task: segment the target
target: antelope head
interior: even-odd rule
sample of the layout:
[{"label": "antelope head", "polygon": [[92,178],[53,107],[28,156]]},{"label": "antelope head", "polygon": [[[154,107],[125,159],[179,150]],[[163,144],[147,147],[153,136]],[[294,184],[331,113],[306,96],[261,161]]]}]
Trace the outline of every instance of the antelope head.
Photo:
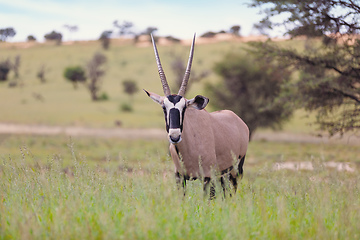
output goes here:
[{"label": "antelope head", "polygon": [[162,106],[164,112],[166,125],[166,129],[168,133],[168,138],[170,143],[177,144],[182,140],[181,135],[182,134],[185,111],[187,107],[191,107],[200,110],[204,109],[208,103],[209,99],[203,96],[199,95],[192,99],[187,99],[183,96],[185,96],[187,84],[190,76],[191,67],[193,58],[195,39],[195,34],[191,46],[190,54],[187,66],[181,86],[177,94],[171,94],[171,92],[168,84],[161,64],[160,59],[155,42],[152,35],[151,36],[156,60],[159,74],[162,85],[163,86],[164,96],[144,90],[150,98]]}]

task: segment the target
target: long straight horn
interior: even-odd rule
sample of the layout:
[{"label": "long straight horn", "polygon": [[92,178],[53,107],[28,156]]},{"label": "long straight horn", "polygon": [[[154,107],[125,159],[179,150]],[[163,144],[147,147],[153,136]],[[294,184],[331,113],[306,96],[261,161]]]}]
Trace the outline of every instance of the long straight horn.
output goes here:
[{"label": "long straight horn", "polygon": [[184,97],[186,92],[186,89],[190,75],[191,68],[192,64],[194,50],[195,40],[196,34],[194,34],[194,35],[190,51],[190,54],[187,66],[182,83],[180,88],[178,94],[179,95]]},{"label": "long straight horn", "polygon": [[167,82],[166,77],[161,64],[159,56],[155,42],[152,34],[151,33],[151,37],[155,54],[158,70],[161,81],[163,88],[163,89],[165,96],[171,95],[171,92],[169,86]]}]

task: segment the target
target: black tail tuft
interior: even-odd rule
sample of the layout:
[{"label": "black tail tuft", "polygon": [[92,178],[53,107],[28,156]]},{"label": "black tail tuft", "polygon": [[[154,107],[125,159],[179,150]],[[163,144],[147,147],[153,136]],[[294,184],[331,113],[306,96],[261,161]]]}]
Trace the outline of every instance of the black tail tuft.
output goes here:
[{"label": "black tail tuft", "polygon": [[240,161],[238,167],[238,175],[241,175],[242,177],[243,173],[243,167],[245,159],[245,156],[241,157],[240,155],[239,157]]}]

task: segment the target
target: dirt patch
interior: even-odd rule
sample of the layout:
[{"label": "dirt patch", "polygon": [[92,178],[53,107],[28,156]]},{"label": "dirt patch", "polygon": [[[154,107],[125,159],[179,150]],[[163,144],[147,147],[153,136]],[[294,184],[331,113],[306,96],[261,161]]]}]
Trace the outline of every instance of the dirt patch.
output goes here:
[{"label": "dirt patch", "polygon": [[6,123],[0,123],[0,134],[18,134],[41,135],[56,135],[79,136],[91,136],[112,138],[129,139],[166,139],[166,131],[159,129],[134,129],[112,128],[93,128],[70,126],[57,126],[35,125],[12,124]]},{"label": "dirt patch", "polygon": [[[135,129],[113,128],[93,128],[73,126],[57,126],[35,125],[16,124],[8,123],[0,123],[0,134],[18,134],[41,135],[56,135],[79,136],[89,136],[124,139],[167,139],[167,132],[163,129]],[[343,144],[360,145],[360,140],[359,136],[353,135],[341,137],[335,137],[329,138],[325,136],[320,137],[303,134],[297,134],[282,132],[256,132],[253,137],[253,140],[275,142],[285,142],[304,143]]]},{"label": "dirt patch", "polygon": [[273,169],[276,170],[291,170],[295,171],[304,170],[313,171],[317,169],[318,168],[322,168],[333,169],[339,171],[354,172],[358,169],[357,168],[354,163],[344,162],[326,162],[319,164],[314,164],[313,162],[308,161],[304,162],[282,162],[276,163],[273,165]]}]

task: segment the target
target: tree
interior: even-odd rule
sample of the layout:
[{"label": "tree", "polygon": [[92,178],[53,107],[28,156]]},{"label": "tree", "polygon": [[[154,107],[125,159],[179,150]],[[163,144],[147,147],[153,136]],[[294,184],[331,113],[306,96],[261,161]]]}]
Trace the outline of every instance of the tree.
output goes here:
[{"label": "tree", "polygon": [[11,64],[10,59],[6,59],[6,60],[0,62],[0,81],[6,81],[7,79],[8,74],[11,69]]},{"label": "tree", "polygon": [[106,56],[100,53],[95,53],[92,59],[88,62],[86,67],[87,71],[87,74],[90,81],[87,85],[88,88],[90,92],[92,100],[95,101],[100,100],[99,94],[101,83],[101,77],[105,74],[105,70],[101,69],[103,64],[106,63],[107,59]]},{"label": "tree", "polygon": [[133,34],[134,33],[130,30],[133,26],[133,23],[128,21],[123,21],[123,22],[121,25],[116,19],[113,23],[114,27],[119,29],[119,35],[121,36],[129,34]]},{"label": "tree", "polygon": [[148,35],[152,34],[159,29],[155,27],[147,27],[143,34]]},{"label": "tree", "polygon": [[125,93],[129,95],[129,102],[123,102],[120,107],[121,111],[125,112],[129,112],[133,111],[133,95],[139,90],[136,82],[132,79],[127,79],[122,82],[122,83],[124,90]]},{"label": "tree", "polygon": [[210,31],[208,32],[207,32],[201,35],[200,37],[203,38],[211,38],[215,37],[217,33]]},{"label": "tree", "polygon": [[44,35],[44,38],[48,41],[55,41],[57,45],[60,45],[62,41],[62,34],[58,32],[54,31],[53,31],[49,33]]},{"label": "tree", "polygon": [[14,28],[10,27],[8,28],[0,29],[0,41],[5,42],[10,36],[10,38],[15,36],[16,34],[16,30],[15,32]]},{"label": "tree", "polygon": [[236,36],[240,36],[240,32],[241,26],[239,25],[235,25],[230,28],[230,32]]},{"label": "tree", "polygon": [[[173,59],[171,62],[171,68],[173,72],[175,75],[175,89],[180,89],[185,72],[186,68],[186,60],[185,60],[179,55],[175,55],[172,57]],[[197,74],[193,69],[190,76],[191,80],[189,82],[187,86],[187,90],[188,89],[190,88],[192,83],[198,82],[209,75],[209,71],[204,70],[199,74]]]},{"label": "tree", "polygon": [[[77,89],[78,85],[78,83],[84,82],[86,81],[85,70],[80,66],[69,66],[71,67],[67,67],[64,71],[64,74],[63,74],[66,79],[73,83],[74,89]],[[38,77],[41,79],[43,79],[45,70],[44,66],[42,66],[38,73]],[[40,81],[44,82],[43,80]]]},{"label": "tree", "polygon": [[71,25],[65,24],[63,27],[67,29],[70,33],[70,34],[78,31],[79,30],[78,26],[74,25]]},{"label": "tree", "polygon": [[32,35],[30,35],[27,37],[27,41],[30,42],[35,42],[36,40],[36,38]]},{"label": "tree", "polygon": [[[158,28],[154,27],[147,27],[145,31],[144,30],[143,35],[148,35],[149,37],[149,41],[152,42],[152,40],[150,36],[151,34],[152,36],[154,32],[158,31]],[[157,42],[157,38],[155,36],[155,42]]]},{"label": "tree", "polygon": [[267,59],[251,59],[248,55],[232,53],[226,55],[222,61],[217,63],[214,68],[215,73],[221,76],[223,80],[220,84],[207,84],[207,90],[211,99],[210,103],[217,109],[230,109],[240,116],[248,126],[250,131],[250,139],[255,130],[261,127],[269,127],[275,129],[281,128],[283,122],[287,120],[292,115],[292,110],[287,107],[286,102],[275,101],[279,94],[283,83],[289,81],[291,72],[285,67]]},{"label": "tree", "polygon": [[134,95],[139,90],[137,85],[136,81],[135,81],[131,79],[127,79],[123,81],[122,84],[124,88],[124,92],[130,96],[130,97]]},{"label": "tree", "polygon": [[103,31],[99,38],[99,39],[101,42],[101,44],[104,50],[105,50],[109,49],[110,43],[110,37],[112,33],[112,31],[106,30],[107,31]]},{"label": "tree", "polygon": [[[282,97],[283,101],[294,102],[294,107],[302,107],[317,114],[316,122],[322,130],[326,130],[332,135],[338,133],[342,134],[346,132],[360,129],[360,41],[358,37],[360,30],[360,6],[359,1],[347,0],[308,0],[304,1],[282,0],[253,0],[252,7],[258,7],[264,5],[268,7],[265,11],[266,17],[256,26],[260,29],[268,30],[283,26],[286,34],[292,37],[301,36],[306,36],[307,40],[304,50],[300,51],[290,48],[281,47],[270,41],[263,43],[252,43],[258,56],[268,57],[292,67],[300,72],[299,77],[295,82],[288,83],[289,90]],[[277,22],[271,17],[281,15],[285,18],[278,17],[275,19],[285,19],[281,22]]]}]

